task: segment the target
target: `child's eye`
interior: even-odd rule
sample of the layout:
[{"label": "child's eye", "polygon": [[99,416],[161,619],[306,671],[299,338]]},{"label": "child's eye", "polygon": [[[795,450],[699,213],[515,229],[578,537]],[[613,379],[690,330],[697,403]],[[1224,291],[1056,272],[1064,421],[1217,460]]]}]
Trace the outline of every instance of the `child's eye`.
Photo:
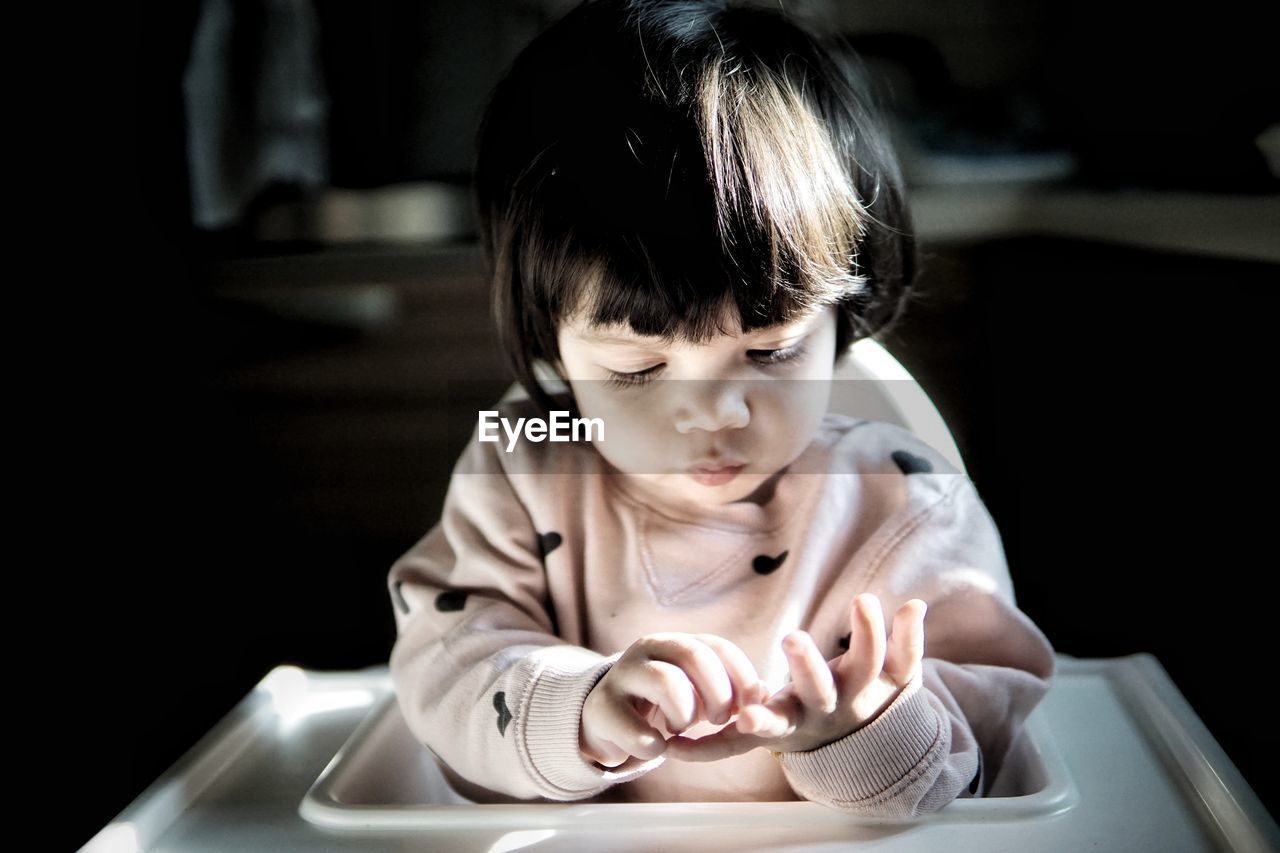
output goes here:
[{"label": "child's eye", "polygon": [[[641,371],[626,373],[608,370],[607,385],[612,388],[631,388],[644,385],[654,380],[666,365],[661,363]],[[779,365],[799,359],[807,352],[804,344],[797,344],[790,347],[771,350],[750,350],[747,355],[760,366]]]},{"label": "child's eye", "polygon": [[659,364],[641,371],[630,373],[622,373],[610,370],[608,372],[607,386],[614,388],[629,388],[644,385],[653,380],[665,365]]},{"label": "child's eye", "polygon": [[780,364],[795,360],[805,355],[806,349],[802,343],[785,348],[772,350],[749,350],[747,355],[760,365],[768,366]]}]

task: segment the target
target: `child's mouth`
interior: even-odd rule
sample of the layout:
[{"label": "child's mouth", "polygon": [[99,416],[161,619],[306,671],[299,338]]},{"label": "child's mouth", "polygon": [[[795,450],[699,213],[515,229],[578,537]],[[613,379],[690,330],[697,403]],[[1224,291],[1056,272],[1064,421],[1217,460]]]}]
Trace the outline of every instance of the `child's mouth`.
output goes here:
[{"label": "child's mouth", "polygon": [[728,466],[695,466],[689,470],[690,476],[698,483],[705,486],[717,486],[725,484],[733,480],[742,470],[745,466],[740,464]]}]

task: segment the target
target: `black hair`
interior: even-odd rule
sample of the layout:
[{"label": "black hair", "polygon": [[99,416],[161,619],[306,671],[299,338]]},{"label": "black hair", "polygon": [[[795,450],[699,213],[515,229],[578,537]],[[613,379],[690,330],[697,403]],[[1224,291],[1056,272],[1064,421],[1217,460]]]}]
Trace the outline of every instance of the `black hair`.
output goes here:
[{"label": "black hair", "polygon": [[712,0],[585,0],[532,40],[496,86],[480,127],[475,168],[475,203],[501,343],[522,387],[545,410],[552,402],[535,377],[534,363],[559,361],[555,330],[564,320],[580,315],[593,324],[627,323],[638,334],[700,342],[717,333],[725,308],[736,310],[743,332],[785,323],[823,305],[837,304],[837,358],[855,340],[881,331],[899,315],[913,284],[915,251],[901,173],[858,61],[843,40],[814,33],[781,11]]}]

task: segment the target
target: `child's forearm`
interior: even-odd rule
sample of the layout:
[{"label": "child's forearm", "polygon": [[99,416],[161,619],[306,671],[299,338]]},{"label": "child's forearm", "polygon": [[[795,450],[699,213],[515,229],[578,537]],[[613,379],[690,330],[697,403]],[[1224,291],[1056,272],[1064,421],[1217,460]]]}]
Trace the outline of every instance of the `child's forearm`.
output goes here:
[{"label": "child's forearm", "polygon": [[474,783],[513,797],[570,800],[593,796],[616,782],[584,760],[578,753],[578,723],[574,711],[612,661],[587,650],[561,643],[552,636],[524,630],[491,628],[432,637],[410,631],[402,635],[392,652],[392,677],[408,729],[456,772]]},{"label": "child's forearm", "polygon": [[390,661],[392,679],[408,729],[457,774],[488,790],[523,799],[573,800],[589,797],[652,768],[659,761],[604,771],[581,755],[578,748],[581,710],[586,696],[615,660],[566,643],[547,631],[542,611],[531,612],[492,590],[463,593],[445,587],[435,554],[440,551],[429,536],[418,550],[394,566],[389,581],[397,607],[398,636]]},{"label": "child's forearm", "polygon": [[928,603],[922,676],[871,723],[834,742],[808,752],[781,754],[780,762],[797,794],[839,809],[868,815],[907,817],[936,810],[957,797],[980,795],[998,769],[1022,722],[1047,691],[1054,667],[1053,650],[1044,635],[1015,605],[998,530],[971,483],[962,477],[915,481],[918,499],[926,500],[867,571],[874,580],[873,591],[892,601],[916,596]]},{"label": "child's forearm", "polygon": [[923,677],[901,694],[875,721],[839,741],[806,753],[780,753],[779,760],[795,792],[802,797],[846,812],[879,817],[911,817],[937,810],[959,797],[980,796],[1000,767],[1007,750],[1025,718],[1047,691],[1052,670],[1051,649],[1045,644],[1045,663],[1038,673],[1006,667],[957,664],[926,658]]},{"label": "child's forearm", "polygon": [[439,524],[391,567],[387,582],[398,631],[390,662],[392,679],[408,729],[457,774],[488,790],[519,798],[581,799],[592,795],[629,776],[600,770],[582,757],[578,748],[579,721],[585,697],[612,663],[606,656],[564,642],[555,634],[554,621],[547,609],[548,589],[538,537],[492,445],[472,442],[458,462]]}]

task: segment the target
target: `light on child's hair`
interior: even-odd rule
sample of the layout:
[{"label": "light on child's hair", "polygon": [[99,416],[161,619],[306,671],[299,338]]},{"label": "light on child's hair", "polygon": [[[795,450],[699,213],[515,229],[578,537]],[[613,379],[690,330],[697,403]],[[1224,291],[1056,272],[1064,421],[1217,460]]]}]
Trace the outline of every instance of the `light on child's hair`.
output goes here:
[{"label": "light on child's hair", "polygon": [[545,830],[526,830],[507,833],[497,840],[489,849],[488,853],[504,853],[524,848],[540,842],[555,835],[555,830],[547,829]]},{"label": "light on child's hair", "polygon": [[111,823],[95,835],[82,849],[82,853],[138,853],[141,849],[136,828],[130,821]]}]

